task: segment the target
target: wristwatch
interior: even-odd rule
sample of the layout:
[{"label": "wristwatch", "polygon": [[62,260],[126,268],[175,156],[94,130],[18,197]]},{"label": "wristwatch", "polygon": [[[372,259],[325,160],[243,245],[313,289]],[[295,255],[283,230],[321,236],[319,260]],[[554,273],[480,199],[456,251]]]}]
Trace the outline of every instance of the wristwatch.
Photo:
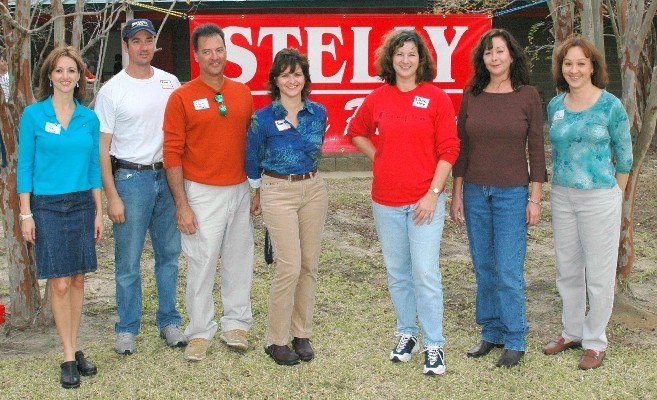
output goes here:
[{"label": "wristwatch", "polygon": [[430,190],[435,194],[440,194],[441,192],[439,188],[437,187],[433,188]]}]

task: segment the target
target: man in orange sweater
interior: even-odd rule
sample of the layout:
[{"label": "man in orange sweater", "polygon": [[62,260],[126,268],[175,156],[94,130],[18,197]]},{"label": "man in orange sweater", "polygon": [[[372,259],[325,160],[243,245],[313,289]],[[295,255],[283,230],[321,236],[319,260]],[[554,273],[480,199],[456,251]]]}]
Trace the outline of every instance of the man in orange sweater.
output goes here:
[{"label": "man in orange sweater", "polygon": [[164,161],[168,182],[176,204],[176,216],[178,227],[182,234],[182,248],[186,256],[187,268],[186,309],[190,321],[184,332],[190,340],[184,354],[186,360],[204,360],[218,327],[214,315],[213,289],[218,259],[221,255],[221,292],[224,314],[221,318],[221,340],[233,349],[244,351],[248,349],[247,332],[253,323],[250,295],[253,269],[254,251],[253,227],[250,217],[250,199],[249,186],[245,172],[245,154],[247,130],[254,110],[252,97],[247,86],[223,76],[227,58],[223,31],[216,24],[205,24],[196,28],[192,34],[195,58],[200,67],[200,76],[177,89],[171,94],[166,108],[164,126]]}]

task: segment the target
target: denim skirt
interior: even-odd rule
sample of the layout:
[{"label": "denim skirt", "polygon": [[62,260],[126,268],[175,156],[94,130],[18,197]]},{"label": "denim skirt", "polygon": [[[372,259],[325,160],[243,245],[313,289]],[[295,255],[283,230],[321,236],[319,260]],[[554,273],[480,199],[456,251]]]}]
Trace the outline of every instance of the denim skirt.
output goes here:
[{"label": "denim skirt", "polygon": [[94,235],[95,211],[95,205],[92,194],[91,190],[57,195],[31,195],[31,209],[34,216],[36,238],[35,243],[37,278],[46,279],[72,276],[77,274],[93,272],[97,270],[97,262]]}]

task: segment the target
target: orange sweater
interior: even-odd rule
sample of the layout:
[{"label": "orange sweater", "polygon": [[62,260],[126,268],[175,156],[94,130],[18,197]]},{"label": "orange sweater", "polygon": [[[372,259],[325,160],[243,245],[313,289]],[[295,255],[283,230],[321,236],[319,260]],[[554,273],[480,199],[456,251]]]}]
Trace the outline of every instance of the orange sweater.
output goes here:
[{"label": "orange sweater", "polygon": [[216,91],[197,78],[176,89],[169,98],[164,116],[164,163],[166,168],[182,166],[184,178],[193,181],[204,184],[225,186],[238,184],[246,180],[245,162],[246,137],[251,117],[254,111],[253,100],[249,89],[246,85],[226,78],[220,91],[224,99],[224,104],[227,108],[227,116],[221,116],[218,110],[219,105],[214,99]]}]

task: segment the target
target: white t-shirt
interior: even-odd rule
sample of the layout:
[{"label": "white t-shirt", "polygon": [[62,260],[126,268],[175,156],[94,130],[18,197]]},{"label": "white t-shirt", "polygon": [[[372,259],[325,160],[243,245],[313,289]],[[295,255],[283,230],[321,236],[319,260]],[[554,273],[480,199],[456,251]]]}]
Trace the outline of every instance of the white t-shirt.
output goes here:
[{"label": "white t-shirt", "polygon": [[173,75],[162,70],[153,67],[154,75],[148,79],[136,79],[128,75],[124,69],[103,85],[98,93],[95,105],[95,111],[100,121],[100,132],[113,134],[109,153],[119,159],[138,164],[150,164],[163,161],[162,149],[163,145],[163,122],[165,108],[169,97],[175,88],[180,86],[179,80]]},{"label": "white t-shirt", "polygon": [[6,74],[0,75],[0,86],[2,86],[3,93],[5,98],[5,101],[8,101],[9,95],[9,77],[8,73],[4,73]]}]

